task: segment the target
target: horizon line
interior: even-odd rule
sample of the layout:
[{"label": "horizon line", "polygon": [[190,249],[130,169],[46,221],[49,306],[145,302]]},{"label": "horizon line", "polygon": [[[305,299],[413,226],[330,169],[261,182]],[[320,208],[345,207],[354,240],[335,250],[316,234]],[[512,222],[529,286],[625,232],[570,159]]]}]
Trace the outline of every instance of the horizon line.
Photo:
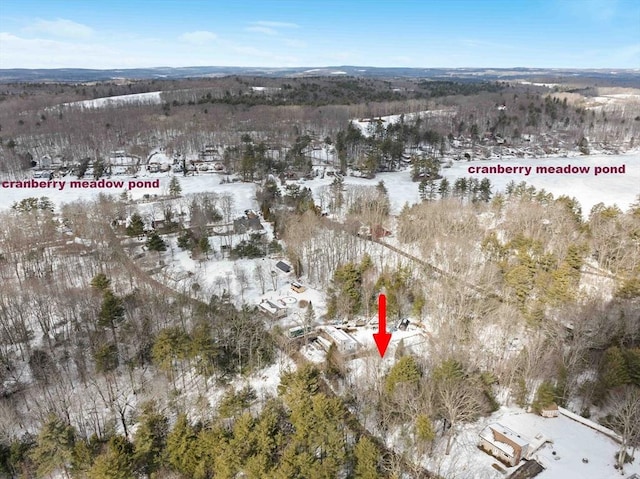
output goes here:
[{"label": "horizon line", "polygon": [[143,66],[116,68],[100,68],[78,67],[69,66],[65,67],[16,67],[0,68],[0,71],[15,70],[79,70],[102,71],[123,71],[145,69],[182,69],[227,68],[250,69],[277,70],[304,69],[328,69],[349,68],[372,69],[399,69],[422,70],[481,70],[485,69],[498,70],[539,70],[560,71],[564,70],[583,71],[625,71],[640,72],[640,68],[610,67],[573,67],[569,66],[563,67],[515,66],[507,67],[485,66],[480,67],[426,66],[414,67],[416,66],[379,66],[357,65],[329,65],[325,66],[311,65],[306,66],[302,65],[298,66],[270,66],[248,65],[241,66],[235,65],[198,65],[176,66],[160,66]]}]

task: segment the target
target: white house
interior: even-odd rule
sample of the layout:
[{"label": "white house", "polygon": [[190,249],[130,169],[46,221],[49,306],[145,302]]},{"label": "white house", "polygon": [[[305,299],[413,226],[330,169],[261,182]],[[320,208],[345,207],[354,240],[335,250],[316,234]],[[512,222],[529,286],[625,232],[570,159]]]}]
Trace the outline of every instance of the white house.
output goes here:
[{"label": "white house", "polygon": [[356,339],[344,331],[336,328],[332,326],[328,326],[323,329],[330,341],[335,344],[339,352],[343,354],[352,354],[356,352],[358,347],[358,343]]},{"label": "white house", "polygon": [[511,429],[499,423],[494,423],[487,426],[481,431],[479,447],[486,452],[510,466],[516,466],[527,454],[530,441],[519,434]]}]

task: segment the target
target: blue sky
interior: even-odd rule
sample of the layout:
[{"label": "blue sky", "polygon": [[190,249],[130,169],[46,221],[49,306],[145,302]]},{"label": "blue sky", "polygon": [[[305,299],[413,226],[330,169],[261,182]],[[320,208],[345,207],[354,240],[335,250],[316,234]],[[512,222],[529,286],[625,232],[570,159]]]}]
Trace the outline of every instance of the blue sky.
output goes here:
[{"label": "blue sky", "polygon": [[162,0],[88,0],[67,1],[45,0],[0,0],[0,68],[119,68],[202,65],[267,67],[361,65],[365,66],[460,67],[640,68],[640,0],[442,0],[349,1],[247,0],[228,1]]}]

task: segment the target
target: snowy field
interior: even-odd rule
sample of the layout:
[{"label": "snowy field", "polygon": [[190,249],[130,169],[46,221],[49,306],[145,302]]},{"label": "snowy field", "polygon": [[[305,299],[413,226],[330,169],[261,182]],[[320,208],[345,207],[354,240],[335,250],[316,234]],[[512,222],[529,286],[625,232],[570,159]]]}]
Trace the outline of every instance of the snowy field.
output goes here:
[{"label": "snowy field", "polygon": [[[583,156],[568,158],[547,158],[525,159],[491,160],[467,162],[455,162],[451,168],[443,170],[445,178],[453,179],[464,176],[486,177],[490,179],[495,191],[504,190],[507,184],[512,180],[517,183],[524,181],[539,189],[543,188],[555,196],[565,195],[577,198],[581,203],[584,215],[587,215],[593,206],[600,202],[610,205],[616,204],[623,210],[628,209],[640,192],[640,153],[624,155]],[[530,175],[515,174],[471,175],[468,171],[469,166],[489,166],[498,164],[505,166],[533,166],[534,168]],[[590,172],[586,174],[535,174],[535,166],[568,166],[590,166]],[[625,174],[603,174],[596,176],[593,173],[595,167],[610,167],[625,165]]]},{"label": "snowy field", "polygon": [[384,128],[386,128],[390,125],[399,122],[403,117],[406,122],[413,121],[419,118],[423,118],[443,116],[451,116],[456,113],[455,109],[442,109],[438,110],[427,110],[402,114],[397,114],[382,116],[378,116],[373,119],[375,121],[367,121],[370,119],[352,119],[351,124],[358,128],[363,136],[368,137],[372,135],[376,128],[378,123]]},{"label": "snowy field", "polygon": [[148,105],[155,104],[162,104],[161,91],[151,92],[125,95],[121,95],[74,102],[69,103],[65,103],[59,106],[65,107],[82,108],[93,108],[116,107],[127,105],[139,105],[144,104]]},{"label": "snowy field", "polygon": [[[566,195],[579,199],[585,217],[594,205],[600,202],[610,205],[616,204],[623,210],[628,209],[640,193],[640,152],[624,155],[600,155],[565,158],[499,159],[454,162],[451,168],[442,168],[442,174],[452,182],[457,178],[474,176],[480,179],[487,176],[491,181],[494,193],[503,190],[510,181],[520,182],[525,181],[539,189],[543,188],[555,196]],[[417,183],[411,181],[410,171],[380,173],[372,180],[345,175],[345,185],[361,185],[374,186],[382,180],[388,190],[393,214],[398,214],[405,203],[413,204],[420,201]],[[0,182],[0,208],[9,207],[15,202],[27,197],[47,196],[57,205],[81,199],[92,199],[101,193],[119,195],[123,189],[98,188],[94,189],[65,189],[61,191],[53,188],[6,188]],[[205,174],[186,177],[179,176],[183,194],[208,191],[220,193],[231,192],[234,196],[236,204],[244,208],[256,208],[255,193],[256,185],[251,183],[238,183],[222,184],[220,175]],[[528,176],[523,173],[482,175],[469,173],[469,167],[499,165],[506,166],[532,166],[533,170]],[[163,195],[167,193],[170,178],[169,174],[151,174],[137,179],[151,179],[160,178],[160,188],[135,188],[129,191],[133,199],[141,199],[144,194]],[[321,193],[333,182],[333,177],[326,176],[307,181],[300,180],[298,184],[312,189],[316,202],[321,208],[325,208],[327,202]],[[536,174],[535,166],[567,166],[591,166],[590,174]],[[595,177],[593,173],[595,166],[608,167],[625,165],[625,174],[602,174]],[[119,176],[126,183],[130,178]],[[67,182],[76,178],[66,177]]]},{"label": "snowy field", "polygon": [[[600,202],[610,205],[616,204],[623,210],[628,209],[640,193],[640,152],[631,154],[617,155],[584,156],[569,158],[550,158],[461,161],[453,162],[452,168],[443,168],[440,173],[452,183],[458,178],[463,177],[489,178],[493,186],[493,192],[503,191],[511,180],[517,183],[524,181],[539,189],[543,188],[555,196],[565,195],[577,198],[582,206],[583,213],[586,217],[594,205]],[[398,214],[405,203],[413,204],[419,202],[418,183],[411,181],[410,169],[399,172],[380,173],[372,180],[347,176],[344,179],[345,185],[364,185],[375,186],[380,180],[384,181],[386,187],[389,192],[392,214]],[[506,166],[533,166],[532,172],[527,176],[523,174],[469,174],[469,167],[499,165]],[[567,166],[590,166],[590,174],[536,174],[535,166]],[[323,207],[321,191],[323,186],[329,186],[333,180],[331,176],[323,179],[316,179],[302,183],[314,191],[317,204]],[[617,166],[625,165],[625,174],[602,174],[597,176],[593,175],[594,167]]]},{"label": "snowy field", "polygon": [[[615,458],[619,445],[607,436],[562,415],[556,418],[544,418],[516,408],[503,408],[491,416],[475,424],[467,426],[457,437],[450,455],[446,456],[437,452],[425,465],[436,472],[451,474],[451,477],[469,479],[498,479],[506,476],[491,467],[497,460],[477,448],[480,432],[487,425],[497,422],[515,431],[531,441],[540,433],[550,440],[532,456],[547,468],[535,478],[540,479],[611,479],[629,476],[633,473],[640,473],[640,462],[626,465],[623,476],[614,468]],[[508,473],[512,473],[516,468],[507,468]]]},{"label": "snowy field", "polygon": [[[162,196],[168,194],[168,188],[171,177],[166,174],[153,174],[143,177],[135,178],[136,181],[160,179],[160,188],[135,188],[127,190],[128,181],[135,179],[124,176],[113,177],[112,180],[124,180],[125,188],[69,188],[68,183],[76,178],[72,177],[62,178],[67,181],[67,186],[61,191],[55,188],[5,188],[0,181],[0,208],[8,208],[16,202],[28,197],[38,197],[45,196],[52,200],[58,206],[64,203],[68,203],[79,200],[88,200],[95,199],[100,194],[120,195],[124,191],[128,191],[131,198],[137,200],[142,199],[145,194]],[[215,192],[219,194],[231,193],[234,198],[234,205],[237,209],[236,214],[250,208],[256,208],[255,191],[256,185],[251,183],[230,183],[220,184],[221,176],[212,174],[185,177],[179,176],[183,196],[191,193],[206,192]]]}]

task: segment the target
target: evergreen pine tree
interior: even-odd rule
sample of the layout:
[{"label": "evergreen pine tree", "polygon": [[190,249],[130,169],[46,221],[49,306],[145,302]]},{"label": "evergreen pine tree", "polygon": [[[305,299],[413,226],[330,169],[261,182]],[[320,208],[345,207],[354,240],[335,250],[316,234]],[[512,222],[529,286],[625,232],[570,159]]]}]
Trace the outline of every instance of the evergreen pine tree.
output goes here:
[{"label": "evergreen pine tree", "polygon": [[538,388],[535,398],[532,404],[532,408],[536,413],[541,414],[542,410],[547,407],[551,406],[555,401],[555,389],[553,385],[547,381],[543,381]]},{"label": "evergreen pine tree", "polygon": [[31,452],[31,458],[37,466],[37,472],[39,477],[47,476],[60,469],[67,471],[72,459],[72,455],[74,447],[75,433],[73,428],[54,415],[50,415],[47,420],[43,425],[38,435],[35,448]]},{"label": "evergreen pine tree", "polygon": [[206,321],[199,321],[193,329],[189,346],[190,348],[190,356],[195,359],[195,368],[198,374],[202,375],[205,380],[205,385],[207,385],[207,378],[215,373],[216,360],[220,354],[217,343],[214,339],[210,323]]},{"label": "evergreen pine tree", "polygon": [[233,436],[229,442],[230,451],[233,451],[233,468],[239,470],[249,458],[255,454],[256,442],[253,430],[255,426],[255,420],[248,411],[235,420],[233,428]]},{"label": "evergreen pine tree", "polygon": [[238,462],[235,453],[229,444],[230,436],[227,430],[218,425],[214,425],[213,427],[203,428],[199,433],[196,440],[196,446],[197,464],[193,476],[188,477],[195,479],[225,478],[232,479],[238,476]]},{"label": "evergreen pine tree", "polygon": [[98,325],[105,327],[113,327],[124,318],[124,313],[125,311],[121,299],[115,295],[108,289],[103,292],[103,299],[98,317]]},{"label": "evergreen pine tree", "polygon": [[129,224],[126,228],[127,235],[132,236],[141,236],[144,232],[144,222],[142,218],[138,213],[135,213],[131,216]]},{"label": "evergreen pine tree", "polygon": [[419,192],[420,198],[424,201],[431,201],[435,199],[437,190],[435,180],[431,178],[424,178],[419,184]]},{"label": "evergreen pine tree", "polygon": [[191,250],[193,246],[193,242],[192,237],[189,231],[188,230],[183,233],[177,238],[177,246],[184,250]]},{"label": "evergreen pine tree", "polygon": [[179,181],[177,177],[175,176],[174,175],[170,181],[168,189],[169,191],[169,195],[172,197],[178,197],[181,195],[182,189]]},{"label": "evergreen pine tree", "polygon": [[119,366],[118,349],[116,343],[109,343],[98,347],[94,354],[94,359],[97,373],[105,373],[115,370]]},{"label": "evergreen pine tree", "polygon": [[335,345],[335,343],[331,343],[327,355],[325,365],[325,372],[329,378],[333,378],[337,377],[340,378],[344,377],[345,371],[345,364],[344,360],[342,356]]},{"label": "evergreen pine tree", "polygon": [[450,379],[454,379],[456,380],[464,378],[464,370],[463,366],[459,362],[452,359],[447,359],[435,368],[433,369],[432,374],[434,380],[438,381]]},{"label": "evergreen pine tree", "polygon": [[111,282],[104,273],[98,273],[91,281],[91,286],[99,291],[103,292],[109,288]]},{"label": "evergreen pine tree", "polygon": [[146,245],[149,250],[158,252],[166,251],[167,247],[164,241],[157,232],[153,232],[146,241]]},{"label": "evergreen pine tree", "polygon": [[361,436],[354,449],[354,454],[356,463],[355,467],[354,476],[357,479],[377,479],[379,476],[377,467],[380,455],[379,451],[375,444],[366,436]]},{"label": "evergreen pine tree", "polygon": [[483,178],[479,185],[479,199],[484,202],[488,202],[491,198],[492,194],[491,189],[491,181],[487,178]]},{"label": "evergreen pine tree", "polygon": [[440,194],[441,198],[445,198],[448,197],[451,189],[450,183],[448,179],[446,178],[442,178],[440,182],[440,184],[438,188],[438,193]]},{"label": "evergreen pine tree", "polygon": [[210,252],[211,248],[209,240],[210,239],[206,236],[202,236],[198,242],[198,247],[203,254],[208,258],[208,253]]},{"label": "evergreen pine tree", "polygon": [[432,442],[435,438],[435,430],[432,422],[428,415],[423,414],[419,414],[416,418],[415,425],[415,431],[417,440],[425,442]]},{"label": "evergreen pine tree", "polygon": [[174,377],[174,361],[178,361],[183,360],[189,357],[190,353],[189,343],[190,339],[188,335],[179,327],[169,327],[161,330],[156,337],[155,341],[152,348],[152,354],[153,362],[161,369],[168,373],[173,382]]},{"label": "evergreen pine tree", "polygon": [[412,356],[404,356],[398,360],[389,372],[385,380],[385,389],[389,395],[393,393],[398,384],[402,383],[410,385],[418,383],[421,374],[417,364]]},{"label": "evergreen pine tree", "polygon": [[247,472],[255,478],[271,477],[271,472],[276,465],[278,451],[282,446],[284,442],[284,435],[279,426],[285,415],[281,402],[273,400],[267,402],[262,412],[254,429],[255,441],[255,453],[251,461],[247,461]]},{"label": "evergreen pine tree", "polygon": [[133,469],[133,449],[130,443],[122,436],[116,436],[111,438],[106,452],[97,457],[93,465],[89,470],[87,475],[89,479],[134,479],[137,477]]},{"label": "evergreen pine tree", "polygon": [[453,191],[453,195],[460,198],[464,198],[467,193],[467,181],[463,176],[462,178],[458,178],[454,183]]},{"label": "evergreen pine tree", "polygon": [[304,321],[305,327],[310,327],[314,323],[316,318],[314,310],[311,302],[309,302],[308,306],[307,306],[304,318]]},{"label": "evergreen pine tree", "polygon": [[154,402],[148,402],[143,405],[142,413],[139,419],[139,426],[136,431],[134,439],[134,459],[138,471],[148,476],[157,470],[161,464],[168,431],[168,419],[156,410],[156,406]]},{"label": "evergreen pine tree", "polygon": [[172,468],[188,477],[195,477],[195,472],[198,466],[198,460],[196,444],[197,436],[196,432],[190,424],[185,414],[180,414],[171,430],[167,435],[165,452],[168,463]]},{"label": "evergreen pine tree", "polygon": [[631,299],[635,298],[640,297],[640,278],[636,277],[632,277],[624,280],[618,289],[616,290],[615,295],[617,298],[626,299]]},{"label": "evergreen pine tree", "polygon": [[616,346],[612,346],[605,351],[604,360],[604,365],[601,377],[604,387],[608,390],[627,384],[631,381],[624,356],[621,350]]},{"label": "evergreen pine tree", "polygon": [[634,348],[632,349],[626,349],[624,352],[625,361],[626,361],[627,370],[629,374],[630,382],[636,386],[640,387],[640,348]]}]

